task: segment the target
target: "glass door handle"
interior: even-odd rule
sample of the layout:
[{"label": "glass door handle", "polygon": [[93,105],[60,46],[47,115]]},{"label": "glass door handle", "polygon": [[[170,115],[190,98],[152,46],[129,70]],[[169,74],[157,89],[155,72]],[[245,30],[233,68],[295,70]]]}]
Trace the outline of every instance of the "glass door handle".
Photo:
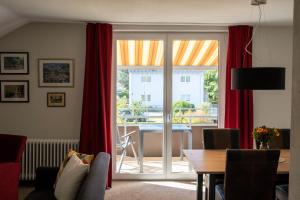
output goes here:
[{"label": "glass door handle", "polygon": [[169,123],[171,122],[171,114],[167,114],[166,118],[166,122]]}]

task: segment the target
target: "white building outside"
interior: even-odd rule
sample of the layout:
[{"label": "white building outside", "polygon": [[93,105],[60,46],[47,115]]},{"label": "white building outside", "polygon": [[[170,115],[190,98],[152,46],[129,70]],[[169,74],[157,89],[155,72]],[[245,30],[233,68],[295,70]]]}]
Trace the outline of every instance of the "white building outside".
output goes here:
[{"label": "white building outside", "polygon": [[[149,107],[163,108],[163,71],[160,69],[156,70],[136,69],[134,70],[129,70],[129,104],[136,101],[142,101],[144,106]],[[206,100],[204,88],[204,75],[205,71],[203,70],[173,69],[173,99],[173,103],[179,101],[186,101],[191,103],[195,105],[196,107],[202,104]]]}]

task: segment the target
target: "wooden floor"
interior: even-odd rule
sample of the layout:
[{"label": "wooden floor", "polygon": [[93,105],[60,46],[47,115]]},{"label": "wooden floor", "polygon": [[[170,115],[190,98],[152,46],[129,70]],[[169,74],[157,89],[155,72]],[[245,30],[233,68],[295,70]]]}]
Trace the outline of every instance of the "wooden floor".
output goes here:
[{"label": "wooden floor", "polygon": [[[162,174],[163,172],[163,158],[161,157],[145,157],[144,160],[144,173],[149,174]],[[123,162],[120,172],[121,173],[132,174],[136,174],[140,173],[140,168],[137,162],[134,158],[135,157],[126,157]],[[188,162],[185,158],[182,160],[180,160],[180,157],[173,157],[172,160],[172,172],[175,173],[183,173],[190,172],[191,170]],[[118,156],[117,156],[117,170],[119,166],[120,157]]]}]

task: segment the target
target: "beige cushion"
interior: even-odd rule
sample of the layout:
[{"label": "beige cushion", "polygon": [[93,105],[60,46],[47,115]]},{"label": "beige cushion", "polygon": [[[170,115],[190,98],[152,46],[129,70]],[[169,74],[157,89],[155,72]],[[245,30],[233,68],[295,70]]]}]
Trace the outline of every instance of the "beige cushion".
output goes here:
[{"label": "beige cushion", "polygon": [[67,155],[63,161],[60,166],[59,171],[57,175],[56,181],[55,182],[55,186],[62,173],[66,165],[71,157],[71,156],[76,155],[81,159],[84,164],[91,164],[92,160],[93,162],[94,156],[95,155],[91,155],[79,153],[71,149],[70,149]]},{"label": "beige cushion", "polygon": [[75,155],[73,155],[69,160],[66,165],[61,175],[56,184],[55,191],[55,197],[59,200],[74,200],[76,196],[78,190],[83,180],[87,174],[89,169],[89,164],[85,164]]}]

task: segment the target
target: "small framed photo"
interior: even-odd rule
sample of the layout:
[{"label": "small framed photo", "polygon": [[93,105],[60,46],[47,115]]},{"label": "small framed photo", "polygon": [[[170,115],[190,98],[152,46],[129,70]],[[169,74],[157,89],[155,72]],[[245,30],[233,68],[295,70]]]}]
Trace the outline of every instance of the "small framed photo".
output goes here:
[{"label": "small framed photo", "polygon": [[39,59],[38,61],[39,73],[39,86],[42,87],[74,87],[74,60],[72,59]]},{"label": "small framed photo", "polygon": [[51,93],[47,93],[47,106],[50,107],[65,107],[65,93],[63,92],[53,92]]},{"label": "small framed photo", "polygon": [[29,53],[27,52],[0,52],[0,74],[8,74],[6,75],[13,74],[29,74]]},{"label": "small framed photo", "polygon": [[4,80],[0,82],[1,87],[0,88],[0,94],[1,92],[0,101],[3,102],[13,103],[24,102],[29,102],[29,81],[27,80],[14,80],[12,81]]}]

